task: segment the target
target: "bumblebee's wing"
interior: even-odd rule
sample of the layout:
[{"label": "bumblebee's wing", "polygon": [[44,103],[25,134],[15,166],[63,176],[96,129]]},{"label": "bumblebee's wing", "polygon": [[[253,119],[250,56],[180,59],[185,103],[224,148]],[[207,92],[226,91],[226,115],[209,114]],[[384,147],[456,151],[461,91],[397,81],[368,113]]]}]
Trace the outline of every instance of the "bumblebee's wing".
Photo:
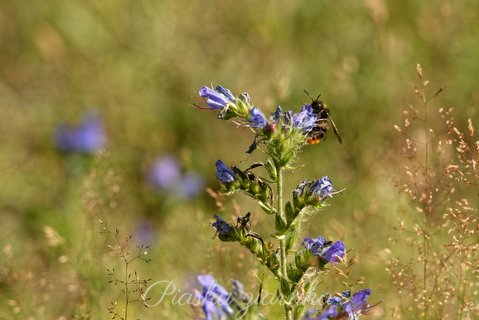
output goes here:
[{"label": "bumblebee's wing", "polygon": [[329,120],[333,129],[333,131],[337,138],[340,144],[342,144],[342,139],[336,126],[333,120],[329,114]]}]

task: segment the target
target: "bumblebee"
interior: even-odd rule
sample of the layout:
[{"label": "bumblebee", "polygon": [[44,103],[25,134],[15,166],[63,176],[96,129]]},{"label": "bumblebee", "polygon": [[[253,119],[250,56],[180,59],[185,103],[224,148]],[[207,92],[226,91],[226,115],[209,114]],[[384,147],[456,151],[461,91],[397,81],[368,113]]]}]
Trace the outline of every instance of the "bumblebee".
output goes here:
[{"label": "bumblebee", "polygon": [[312,128],[308,135],[307,144],[316,144],[325,139],[326,139],[328,129],[331,126],[335,135],[340,143],[342,143],[342,139],[336,126],[331,116],[329,108],[319,99],[320,95],[315,99],[305,90],[305,93],[312,99],[311,106],[314,113],[317,114],[317,119],[316,126]]}]

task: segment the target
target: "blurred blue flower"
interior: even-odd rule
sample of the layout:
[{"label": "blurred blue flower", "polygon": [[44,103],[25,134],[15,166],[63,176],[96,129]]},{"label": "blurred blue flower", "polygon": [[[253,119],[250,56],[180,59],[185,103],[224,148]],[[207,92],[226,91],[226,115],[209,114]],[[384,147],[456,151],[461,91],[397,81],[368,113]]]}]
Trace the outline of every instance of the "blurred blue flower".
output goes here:
[{"label": "blurred blue flower", "polygon": [[73,127],[65,125],[60,125],[55,132],[55,142],[58,149],[64,152],[94,153],[106,145],[106,137],[101,119],[97,116],[92,114],[88,114],[83,119],[81,123],[76,127]]},{"label": "blurred blue flower", "polygon": [[233,310],[229,304],[230,296],[227,290],[217,283],[215,279],[212,275],[208,274],[200,275],[197,278],[202,288],[201,293],[197,293],[197,296],[200,300],[202,304],[206,319],[222,319],[224,315],[233,315]]},{"label": "blurred blue flower", "polygon": [[325,176],[314,182],[310,189],[312,193],[317,195],[320,198],[324,198],[331,195],[334,191],[331,179],[329,177]]},{"label": "blurred blue flower", "polygon": [[292,118],[293,126],[305,132],[309,132],[312,128],[316,126],[317,116],[313,111],[311,105],[304,105],[301,111],[293,115]]},{"label": "blurred blue flower", "polygon": [[181,178],[181,171],[180,164],[176,157],[171,155],[167,155],[160,158],[157,158],[154,163],[149,174],[150,180],[154,187],[161,189],[167,189],[176,187]]},{"label": "blurred blue flower", "polygon": [[138,244],[136,245],[152,246],[155,241],[155,231],[152,224],[149,222],[145,220],[141,220],[136,226],[133,233],[135,241]]},{"label": "blurred blue flower", "polygon": [[242,302],[249,302],[250,299],[248,295],[245,293],[243,284],[239,281],[235,279],[233,279],[231,280],[232,286],[232,296],[238,300]]},{"label": "blurred blue flower", "polygon": [[199,95],[206,100],[206,102],[211,109],[221,109],[225,107],[229,102],[234,102],[235,98],[231,93],[231,91],[222,87],[223,86],[217,86],[215,91],[207,86],[203,86],[199,91]]},{"label": "blurred blue flower", "polygon": [[261,112],[257,107],[255,107],[250,110],[251,118],[248,119],[248,120],[253,128],[257,129],[261,129],[265,127],[267,125],[267,121],[263,114]]},{"label": "blurred blue flower", "polygon": [[190,171],[183,175],[179,187],[179,193],[183,198],[190,199],[196,197],[203,189],[205,183],[203,178],[198,172]]},{"label": "blurred blue flower", "polygon": [[181,168],[181,164],[175,156],[171,155],[165,155],[155,160],[148,174],[148,178],[152,186],[162,191],[172,192],[181,198],[188,199],[192,199],[200,193],[204,185],[204,179],[199,173],[192,171],[183,174]]},{"label": "blurred blue flower", "polygon": [[216,176],[219,181],[224,184],[234,182],[235,178],[235,174],[234,173],[223,161],[219,160],[217,160],[216,165]]}]

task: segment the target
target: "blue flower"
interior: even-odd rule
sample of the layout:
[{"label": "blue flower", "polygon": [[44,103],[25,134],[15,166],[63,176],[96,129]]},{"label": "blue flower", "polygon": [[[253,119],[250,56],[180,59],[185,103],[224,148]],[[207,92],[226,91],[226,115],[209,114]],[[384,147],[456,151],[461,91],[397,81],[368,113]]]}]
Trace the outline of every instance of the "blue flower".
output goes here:
[{"label": "blue flower", "polygon": [[214,228],[220,237],[229,235],[233,230],[233,227],[225,221],[220,217],[218,215],[214,215],[214,217],[216,220],[216,221],[212,223],[213,228]]},{"label": "blue flower", "polygon": [[248,120],[253,128],[258,129],[264,128],[267,124],[267,121],[263,114],[261,113],[257,107],[255,107],[250,110],[251,118],[248,119]]},{"label": "blue flower", "polygon": [[311,105],[304,105],[301,111],[293,115],[292,118],[293,126],[305,132],[309,132],[312,128],[316,126],[317,116],[313,111]]},{"label": "blue flower", "polygon": [[342,315],[341,314],[338,310],[336,306],[331,306],[322,313],[316,320],[321,320],[336,319],[340,319],[338,316]]},{"label": "blue flower", "polygon": [[305,237],[303,241],[302,246],[305,248],[309,250],[315,255],[319,256],[326,240],[322,237],[315,238]]},{"label": "blue flower", "polygon": [[216,91],[206,86],[204,86],[199,90],[199,94],[202,98],[206,99],[206,102],[211,109],[223,109],[229,102],[234,102],[235,98],[228,89],[226,89],[221,86],[216,86]]},{"label": "blue flower", "polygon": [[337,263],[340,262],[340,258],[344,257],[345,252],[345,248],[343,242],[339,241],[335,242],[333,245],[331,241],[327,241],[322,237],[314,238],[306,237],[303,241],[302,245],[305,249],[310,250],[313,255],[321,258],[329,262]]},{"label": "blue flower", "polygon": [[82,122],[77,127],[73,127],[62,125],[58,127],[55,133],[55,142],[59,150],[65,152],[94,153],[106,145],[106,139],[101,119],[91,113],[83,118]]},{"label": "blue flower", "polygon": [[323,308],[324,311],[317,317],[318,311],[313,309],[307,311],[303,316],[303,320],[325,320],[354,319],[359,319],[360,314],[365,314],[370,308],[367,299],[371,294],[371,289],[367,288],[356,292],[352,297],[337,294],[326,299]]},{"label": "blue flower", "polygon": [[198,173],[194,171],[190,171],[183,175],[179,184],[178,188],[178,192],[181,197],[188,199],[194,198],[203,188],[204,184],[204,180],[203,176]]},{"label": "blue flower", "polygon": [[219,84],[216,88],[216,91],[222,94],[227,97],[230,101],[235,101],[236,99],[229,89],[227,89],[223,87],[220,85]]},{"label": "blue flower", "polygon": [[288,111],[284,113],[284,125],[289,126],[291,126],[293,122],[293,115],[291,110],[288,110]]},{"label": "blue flower", "polygon": [[280,123],[282,115],[282,110],[280,106],[278,106],[275,112],[271,114],[270,118],[272,122],[276,124]]},{"label": "blue flower", "polygon": [[340,258],[343,258],[345,253],[345,247],[342,241],[337,241],[326,249],[322,255],[322,257],[326,260],[330,262],[338,263],[340,262]]},{"label": "blue flower", "polygon": [[200,300],[203,306],[203,310],[207,319],[222,319],[225,313],[228,315],[233,315],[233,310],[229,304],[230,296],[227,290],[217,283],[214,277],[208,273],[204,275],[199,275],[197,278],[202,287],[202,291],[201,294],[197,294],[197,296]]},{"label": "blue flower", "polygon": [[330,305],[334,305],[335,306],[340,304],[342,300],[340,297],[336,296],[331,296],[327,298],[326,303],[326,304]]},{"label": "blue flower", "polygon": [[310,191],[321,199],[331,195],[334,191],[331,179],[329,177],[325,176],[324,176],[313,183],[310,189]]},{"label": "blue flower", "polygon": [[219,181],[224,184],[229,183],[231,183],[235,181],[235,175],[233,171],[223,162],[221,160],[217,160],[216,165],[216,176]]}]

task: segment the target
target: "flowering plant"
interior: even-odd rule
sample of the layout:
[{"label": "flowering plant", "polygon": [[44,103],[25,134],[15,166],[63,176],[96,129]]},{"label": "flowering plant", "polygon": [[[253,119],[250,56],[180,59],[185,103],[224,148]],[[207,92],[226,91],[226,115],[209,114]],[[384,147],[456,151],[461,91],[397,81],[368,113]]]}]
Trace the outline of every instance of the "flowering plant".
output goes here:
[{"label": "flowering plant", "polygon": [[[238,217],[235,224],[229,223],[219,216],[214,214],[215,220],[212,224],[219,239],[225,242],[238,242],[247,249],[265,266],[270,270],[279,283],[278,298],[284,307],[285,319],[298,319],[303,316],[307,294],[315,289],[315,279],[319,274],[327,271],[329,264],[347,263],[346,250],[342,241],[333,242],[320,237],[299,239],[299,235],[304,219],[318,209],[325,207],[327,200],[340,191],[334,189],[331,179],[327,176],[310,181],[304,180],[293,190],[291,200],[285,203],[283,185],[285,170],[294,169],[294,164],[301,149],[306,146],[313,131],[327,132],[329,111],[318,101],[303,105],[300,112],[284,111],[279,107],[267,118],[261,110],[253,104],[247,92],[236,96],[229,90],[219,85],[214,89],[204,86],[199,92],[200,97],[204,99],[205,106],[194,105],[200,109],[218,110],[217,118],[223,120],[235,119],[235,122],[249,128],[254,133],[254,140],[247,152],[252,153],[261,145],[269,159],[264,163],[254,163],[244,171],[236,166],[229,166],[221,160],[216,161],[216,176],[222,185],[222,191],[229,195],[241,191],[255,199],[265,213],[274,217],[274,234],[277,244],[265,243],[262,236],[251,229],[250,223],[251,213]],[[341,319],[345,317],[355,319],[368,310],[369,306],[366,299],[371,293],[371,289],[364,289],[351,296],[344,293],[333,295],[324,294],[323,298],[331,297],[321,310],[309,311],[304,315],[304,319]],[[223,304],[213,309],[214,304],[209,303],[203,307],[207,319],[214,319],[214,315],[229,315]],[[268,175],[268,180],[251,171],[258,167],[263,167]]]}]

